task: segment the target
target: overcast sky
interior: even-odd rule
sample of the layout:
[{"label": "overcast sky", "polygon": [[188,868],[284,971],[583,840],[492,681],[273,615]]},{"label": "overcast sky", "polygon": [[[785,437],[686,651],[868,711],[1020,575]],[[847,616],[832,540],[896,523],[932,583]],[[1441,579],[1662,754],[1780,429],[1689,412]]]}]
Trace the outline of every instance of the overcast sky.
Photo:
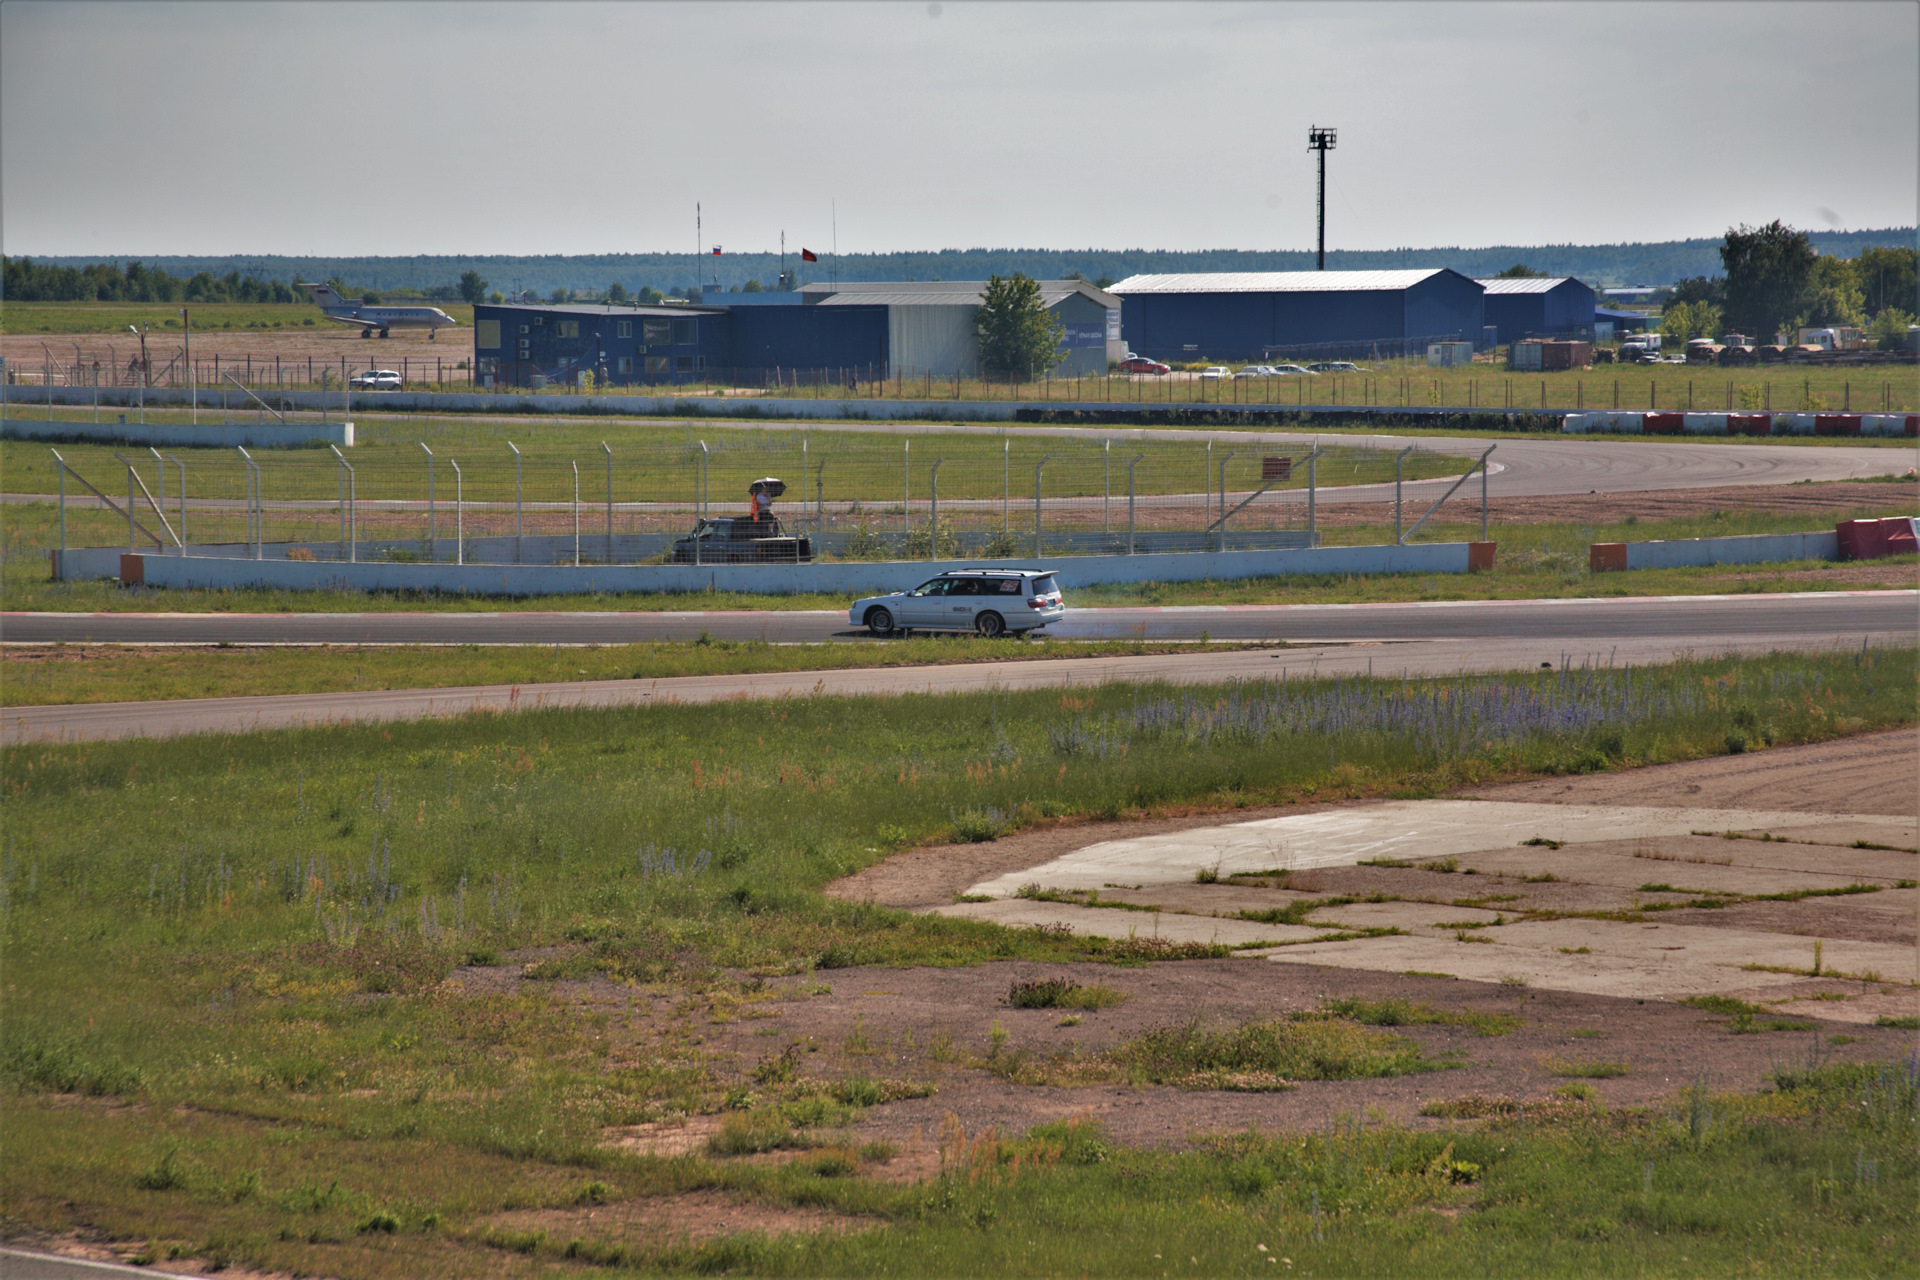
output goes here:
[{"label": "overcast sky", "polygon": [[695,251],[695,201],[705,206],[705,242],[742,250],[829,246],[835,202],[841,253],[965,247],[1308,249],[1314,240],[1314,169],[1304,138],[1313,122],[1340,130],[1329,166],[1329,248],[1670,240],[1778,218],[1808,228],[1913,225],[1920,152],[1920,7],[1913,3],[1434,3],[1020,4],[875,0],[864,3],[121,3],[6,1],[0,5],[0,242],[9,254],[453,254]]}]

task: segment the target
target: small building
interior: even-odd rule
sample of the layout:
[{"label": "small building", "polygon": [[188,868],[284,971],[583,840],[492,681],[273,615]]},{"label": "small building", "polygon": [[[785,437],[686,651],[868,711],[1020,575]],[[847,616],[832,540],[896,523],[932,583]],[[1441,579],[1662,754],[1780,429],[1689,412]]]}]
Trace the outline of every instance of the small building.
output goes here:
[{"label": "small building", "polygon": [[1564,277],[1500,278],[1478,280],[1485,290],[1485,324],[1496,331],[1492,344],[1501,346],[1529,338],[1591,338],[1595,315],[1595,291],[1577,278]]},{"label": "small building", "polygon": [[1157,360],[1241,360],[1275,356],[1420,354],[1429,341],[1448,339],[1472,342],[1481,331],[1483,290],[1478,282],[1448,268],[1398,270],[1136,275],[1114,285],[1109,291],[1122,299],[1122,332],[1131,351]]},{"label": "small building", "polygon": [[726,363],[728,334],[727,313],[716,309],[681,306],[649,306],[549,304],[522,306],[479,304],[474,308],[475,376],[479,384],[538,387],[553,383],[579,383],[585,373],[601,384],[691,382]]},{"label": "small building", "polygon": [[[930,282],[854,282],[835,285],[812,283],[800,291],[810,306],[829,312],[845,308],[884,307],[886,312],[889,377],[976,377],[982,371],[976,311],[983,302],[987,281],[934,281]],[[1083,281],[1039,281],[1041,306],[1063,325],[1062,362],[1053,369],[1055,377],[1105,373],[1109,359],[1120,356],[1108,349],[1109,335],[1118,336],[1120,299]]]}]

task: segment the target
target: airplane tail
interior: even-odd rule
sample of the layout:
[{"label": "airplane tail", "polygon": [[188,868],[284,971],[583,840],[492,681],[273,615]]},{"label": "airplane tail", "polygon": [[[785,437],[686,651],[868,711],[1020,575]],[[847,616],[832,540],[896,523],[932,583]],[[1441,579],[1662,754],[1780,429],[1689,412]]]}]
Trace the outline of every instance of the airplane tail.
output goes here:
[{"label": "airplane tail", "polygon": [[323,310],[350,309],[352,305],[338,295],[335,291],[325,284],[311,284],[303,283],[298,286],[308,291],[313,302]]}]

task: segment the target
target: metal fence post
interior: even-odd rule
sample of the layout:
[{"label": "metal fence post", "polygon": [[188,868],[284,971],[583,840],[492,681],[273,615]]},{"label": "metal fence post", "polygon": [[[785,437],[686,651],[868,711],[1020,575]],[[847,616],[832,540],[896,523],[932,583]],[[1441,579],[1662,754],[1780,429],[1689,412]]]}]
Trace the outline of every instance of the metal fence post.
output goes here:
[{"label": "metal fence post", "polygon": [[702,452],[700,470],[695,479],[696,528],[692,539],[694,547],[694,562],[697,567],[702,564],[703,552],[700,524],[705,516],[704,494],[705,480],[710,460],[710,453],[705,441],[698,441]]},{"label": "metal fence post", "polygon": [[[166,502],[165,482],[166,470],[166,461],[158,452],[157,448],[149,446],[149,451],[159,464],[159,478],[157,496],[159,508],[164,519],[164,509]],[[176,536],[176,543],[181,540]]]},{"label": "metal fence post", "polygon": [[824,470],[826,459],[823,459],[816,469],[816,534],[823,539],[826,531],[824,516]]},{"label": "metal fence post", "polygon": [[1308,486],[1307,523],[1308,543],[1309,547],[1317,545],[1316,512],[1317,484],[1317,459],[1319,448],[1316,443],[1308,456]]},{"label": "metal fence post", "polygon": [[134,509],[135,505],[136,477],[130,461],[127,465],[128,477],[128,494],[127,505],[128,527],[128,549],[131,554],[136,550]]},{"label": "metal fence post", "polygon": [[512,442],[508,441],[508,446],[515,458],[516,525],[516,541],[515,564],[523,563],[523,538],[522,457],[520,452]]},{"label": "metal fence post", "polygon": [[1044,455],[1036,464],[1034,474],[1034,555],[1036,559],[1042,557],[1042,469],[1053,455]]},{"label": "metal fence post", "polygon": [[1217,550],[1224,552],[1227,515],[1226,492],[1226,479],[1227,464],[1237,454],[1237,450],[1227,452],[1219,464],[1220,489],[1219,498],[1219,509],[1220,513],[1216,543]]},{"label": "metal fence post", "polygon": [[613,457],[610,447],[602,440],[602,448],[606,455],[606,553],[605,562],[610,565],[614,563],[614,508]]},{"label": "metal fence post", "polygon": [[1135,468],[1138,462],[1144,459],[1145,455],[1141,453],[1128,463],[1128,528],[1127,555],[1135,555]]},{"label": "metal fence post", "polygon": [[1395,531],[1396,545],[1402,541],[1402,465],[1404,458],[1417,446],[1409,446],[1397,454],[1395,460]]},{"label": "metal fence post", "polygon": [[1480,464],[1482,479],[1482,505],[1481,540],[1484,544],[1488,539],[1488,458],[1496,445],[1490,447],[1486,454],[1482,458]]},{"label": "metal fence post", "polygon": [[571,462],[573,481],[572,515],[573,523],[573,567],[580,567],[580,517],[579,472],[577,460]]},{"label": "metal fence post", "polygon": [[450,458],[450,464],[456,472],[456,565],[464,565],[464,516],[463,493],[463,472],[457,460]]},{"label": "metal fence post", "polygon": [[169,456],[163,459],[162,471],[164,476],[165,461],[172,461],[179,470],[179,493],[177,503],[179,515],[179,527],[177,541],[178,554],[182,557],[186,557],[185,542],[187,530],[187,471],[186,464],[176,456]]},{"label": "metal fence post", "polygon": [[1103,441],[1103,534],[1110,534],[1111,460],[1111,439]]},{"label": "metal fence post", "polygon": [[437,561],[435,482],[435,457],[431,449],[423,442],[418,442],[428,458],[428,518],[427,556],[430,563]]},{"label": "metal fence post", "polygon": [[1003,436],[1003,532],[1010,531],[1010,438]]},{"label": "metal fence post", "polygon": [[910,451],[911,439],[903,439],[903,541],[902,554],[905,554],[904,541],[910,532]]},{"label": "metal fence post", "polygon": [[938,471],[944,459],[935,461],[930,470],[930,514],[929,529],[930,533],[929,552],[929,560],[939,559],[938,544],[938,503],[937,480]]},{"label": "metal fence post", "polygon": [[64,461],[56,450],[49,450],[57,460],[59,492],[58,505],[59,547],[63,561],[67,548],[67,521],[66,488],[65,484],[66,468]]},{"label": "metal fence post", "polygon": [[334,452],[343,469],[341,473],[341,540],[349,562],[357,562],[357,480],[352,465],[347,462],[338,447],[330,444],[329,448]]},{"label": "metal fence post", "polygon": [[248,468],[249,533],[255,560],[263,559],[264,525],[264,509],[261,470],[244,447],[236,446]]}]

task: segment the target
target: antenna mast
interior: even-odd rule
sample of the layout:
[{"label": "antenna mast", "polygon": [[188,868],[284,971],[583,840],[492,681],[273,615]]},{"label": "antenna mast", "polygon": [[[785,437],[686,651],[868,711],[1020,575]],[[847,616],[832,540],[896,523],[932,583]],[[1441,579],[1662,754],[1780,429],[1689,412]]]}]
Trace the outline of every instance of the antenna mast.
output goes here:
[{"label": "antenna mast", "polygon": [[1309,149],[1318,153],[1318,237],[1317,270],[1325,270],[1325,209],[1326,153],[1336,147],[1336,128],[1312,125],[1309,132]]}]

